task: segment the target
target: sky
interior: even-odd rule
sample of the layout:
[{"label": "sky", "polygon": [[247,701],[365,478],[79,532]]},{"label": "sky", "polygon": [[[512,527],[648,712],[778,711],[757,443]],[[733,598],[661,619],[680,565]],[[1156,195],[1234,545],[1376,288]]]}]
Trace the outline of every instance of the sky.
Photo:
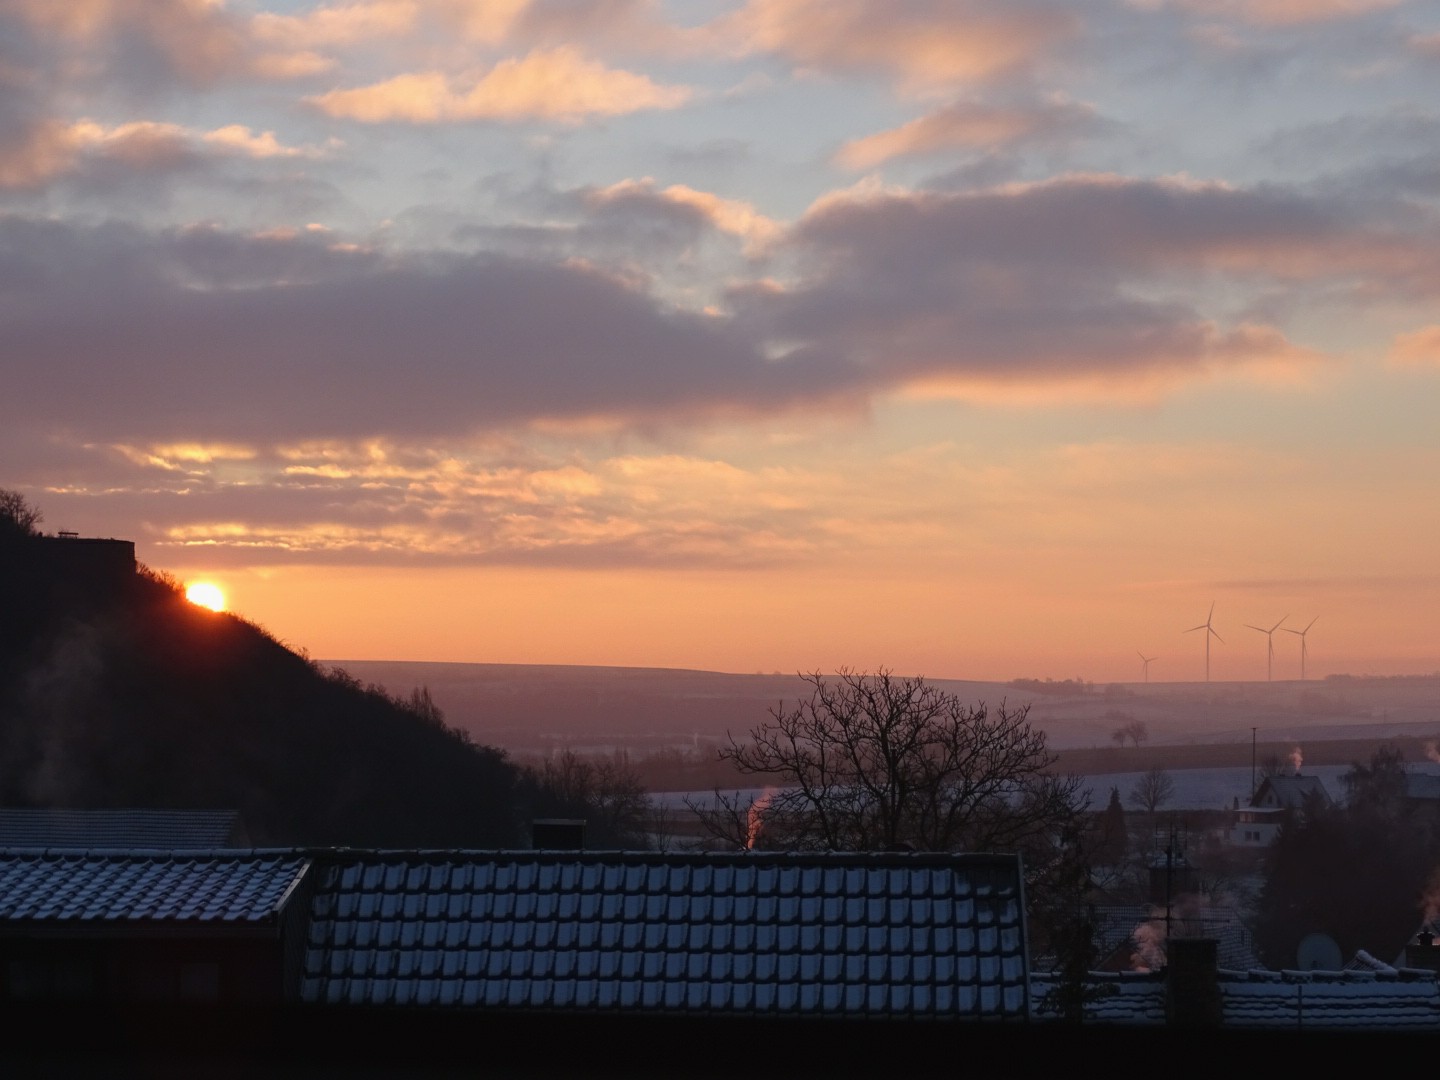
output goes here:
[{"label": "sky", "polygon": [[1141,680],[1189,682],[1209,675],[1216,680],[1295,679],[1331,675],[1440,672],[1440,4],[1399,0],[567,0],[0,0],[0,483],[41,508],[44,529],[132,539],[146,567],[222,585],[232,609],[313,658],[678,667],[741,672],[886,668],[935,678]]}]

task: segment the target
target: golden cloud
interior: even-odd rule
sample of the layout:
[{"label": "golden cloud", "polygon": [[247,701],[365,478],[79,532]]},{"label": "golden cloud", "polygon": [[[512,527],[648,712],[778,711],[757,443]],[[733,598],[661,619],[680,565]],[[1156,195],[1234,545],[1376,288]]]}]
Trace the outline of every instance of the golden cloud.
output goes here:
[{"label": "golden cloud", "polygon": [[294,147],[280,144],[273,131],[255,132],[243,125],[232,124],[208,132],[201,136],[202,141],[230,151],[257,158],[285,158],[302,157],[311,158],[320,156],[323,151],[310,147]]},{"label": "golden cloud", "polygon": [[257,13],[251,21],[252,32],[258,40],[300,49],[352,44],[364,41],[386,39],[408,32],[414,27],[419,8],[416,0],[370,0],[321,7],[299,15],[284,15],[268,12]]},{"label": "golden cloud", "polygon": [[1256,25],[1278,26],[1320,22],[1360,16],[1398,6],[1404,0],[1131,0],[1133,6],[1151,10],[1174,7],[1207,17],[1226,17]]},{"label": "golden cloud", "polygon": [[894,74],[903,86],[912,90],[983,82],[1021,70],[1077,30],[1077,18],[1059,11],[965,2],[942,3],[877,3],[866,0],[752,0],[726,25],[749,49],[777,53],[803,68],[844,71],[870,70]]},{"label": "golden cloud", "polygon": [[1076,106],[1012,107],[991,105],[981,102],[960,102],[908,122],[902,126],[846,142],[836,156],[836,162],[847,169],[868,169],[896,158],[956,149],[983,149],[1011,143],[1051,128],[1068,117],[1072,120],[1089,116],[1089,111]]},{"label": "golden cloud", "polygon": [[672,185],[658,190],[653,179],[647,177],[639,180],[627,179],[595,191],[588,197],[592,203],[604,203],[618,201],[628,197],[651,198],[696,210],[716,229],[744,240],[748,250],[757,251],[778,238],[783,228],[781,224],[761,213],[749,202],[730,199],[681,184]]},{"label": "golden cloud", "polygon": [[468,88],[440,72],[408,73],[372,86],[334,91],[309,99],[329,115],[373,123],[391,121],[430,123],[481,120],[516,121],[534,118],[572,124],[591,116],[612,116],[650,109],[675,109],[692,98],[689,87],[659,85],[643,75],[611,68],[585,57],[577,48],[561,46],[502,61]]},{"label": "golden cloud", "polygon": [[1397,367],[1440,367],[1440,324],[1432,324],[1411,332],[1396,336],[1391,345],[1387,357],[1388,364]]}]

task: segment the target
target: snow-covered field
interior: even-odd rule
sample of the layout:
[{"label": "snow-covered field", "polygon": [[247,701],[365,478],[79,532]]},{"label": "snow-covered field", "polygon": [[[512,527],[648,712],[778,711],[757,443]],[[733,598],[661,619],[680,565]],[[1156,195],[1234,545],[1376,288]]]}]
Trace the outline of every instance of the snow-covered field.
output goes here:
[{"label": "snow-covered field", "polygon": [[[1240,805],[1247,804],[1251,791],[1252,770],[1246,768],[1211,768],[1170,770],[1169,775],[1174,784],[1174,796],[1164,805],[1163,810],[1219,810],[1233,808],[1237,799]],[[1111,788],[1118,788],[1122,802],[1128,811],[1139,809],[1138,803],[1129,796],[1143,774],[1138,772],[1104,773],[1087,777],[1085,784],[1091,794],[1091,807],[1101,810],[1108,802]],[[1304,774],[1318,776],[1332,799],[1338,802],[1344,799],[1344,787],[1340,779],[1350,766],[1316,766],[1303,769]],[[694,804],[706,805],[714,798],[714,792],[661,792],[651,797],[664,806],[683,808],[688,798]],[[741,798],[753,800],[763,793],[763,787],[740,790]],[[1440,765],[1422,765],[1412,769],[1440,775]]]}]

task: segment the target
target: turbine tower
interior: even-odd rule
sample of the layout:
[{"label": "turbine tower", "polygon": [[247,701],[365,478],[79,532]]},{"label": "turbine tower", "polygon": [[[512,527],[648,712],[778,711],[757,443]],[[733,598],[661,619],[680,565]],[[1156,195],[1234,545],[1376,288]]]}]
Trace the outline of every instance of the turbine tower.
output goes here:
[{"label": "turbine tower", "polygon": [[1267,681],[1273,681],[1273,634],[1289,616],[1287,615],[1280,620],[1271,628],[1267,629],[1250,624],[1246,624],[1248,628],[1254,629],[1267,635]]},{"label": "turbine tower", "polygon": [[1143,663],[1143,681],[1148,684],[1148,664],[1159,657],[1147,657],[1142,653],[1138,653]]},{"label": "turbine tower", "polygon": [[1223,643],[1223,638],[1213,629],[1212,622],[1214,606],[1213,601],[1205,623],[1189,629],[1183,632],[1192,632],[1200,630],[1206,631],[1205,635],[1206,651],[1206,682],[1210,682],[1210,640],[1212,636]]},{"label": "turbine tower", "polygon": [[1298,635],[1301,639],[1301,680],[1304,681],[1306,677],[1305,671],[1307,650],[1306,643],[1306,635],[1311,627],[1318,618],[1317,614],[1303,630],[1296,630],[1289,628],[1285,628],[1287,632]]}]

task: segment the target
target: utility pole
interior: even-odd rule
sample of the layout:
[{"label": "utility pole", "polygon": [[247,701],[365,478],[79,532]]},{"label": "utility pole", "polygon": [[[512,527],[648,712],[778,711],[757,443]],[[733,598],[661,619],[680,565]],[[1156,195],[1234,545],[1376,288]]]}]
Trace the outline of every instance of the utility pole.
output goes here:
[{"label": "utility pole", "polygon": [[1257,728],[1252,725],[1252,785],[1251,796],[1253,801],[1256,788],[1256,736]]}]

